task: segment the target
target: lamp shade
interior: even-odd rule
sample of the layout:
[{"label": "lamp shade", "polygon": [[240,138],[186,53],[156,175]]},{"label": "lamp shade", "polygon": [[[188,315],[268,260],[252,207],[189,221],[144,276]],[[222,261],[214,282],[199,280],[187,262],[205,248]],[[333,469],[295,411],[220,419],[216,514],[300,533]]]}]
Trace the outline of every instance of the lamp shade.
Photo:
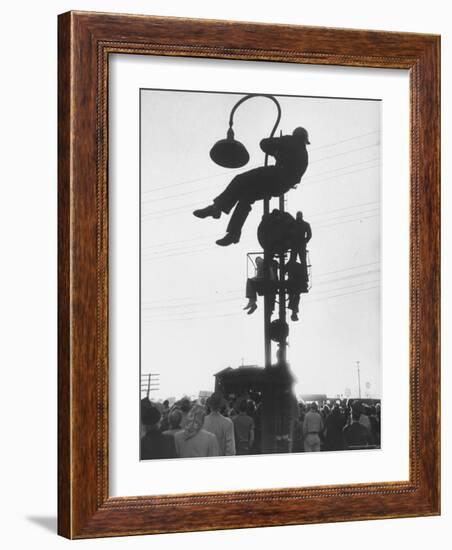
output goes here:
[{"label": "lamp shade", "polygon": [[242,143],[234,139],[234,133],[231,127],[229,128],[226,139],[223,139],[215,143],[210,152],[210,158],[217,164],[223,167],[230,168],[238,168],[244,166],[249,160],[249,153]]}]

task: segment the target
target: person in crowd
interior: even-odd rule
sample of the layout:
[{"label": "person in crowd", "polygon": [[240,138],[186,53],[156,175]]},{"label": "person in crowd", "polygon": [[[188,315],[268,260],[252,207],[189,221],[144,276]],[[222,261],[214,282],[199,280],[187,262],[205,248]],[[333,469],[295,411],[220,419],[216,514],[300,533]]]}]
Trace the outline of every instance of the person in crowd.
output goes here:
[{"label": "person in crowd", "polygon": [[261,454],[261,447],[262,425],[262,405],[260,396],[258,396],[255,402],[255,406],[254,413],[252,416],[254,423],[254,442],[253,442],[251,454]]},{"label": "person in crowd", "polygon": [[235,448],[234,429],[232,420],[223,416],[220,412],[223,405],[223,395],[219,392],[214,392],[209,399],[209,406],[211,410],[211,413],[205,417],[204,426],[204,430],[214,434],[216,436],[218,443],[220,456],[235,455],[236,450]]},{"label": "person in crowd", "polygon": [[325,424],[325,422],[328,417],[330,413],[330,408],[328,404],[326,404],[322,407],[321,414],[322,418],[324,422]]},{"label": "person in crowd", "polygon": [[181,458],[200,457],[219,456],[219,449],[217,440],[215,435],[203,429],[205,417],[205,410],[201,405],[195,404],[188,413],[184,429],[178,432],[174,435],[174,439],[177,456]]},{"label": "person in crowd", "polygon": [[276,161],[275,166],[264,166],[247,171],[236,176],[222,193],[214,199],[212,204],[204,208],[196,210],[192,213],[199,218],[213,217],[219,219],[222,213],[228,214],[235,207],[229,223],[225,237],[216,241],[217,245],[224,246],[239,242],[243,226],[254,202],[265,198],[278,197],[297,185],[306,171],[308,164],[308,153],[306,147],[309,142],[308,133],[305,128],[298,127],[289,135],[264,139],[260,143],[260,147],[266,154],[274,157]]},{"label": "person in crowd", "polygon": [[344,415],[342,415],[339,405],[336,404],[333,408],[331,412],[327,417],[325,421],[325,429],[324,433],[325,437],[325,450],[330,451],[334,451],[343,450],[344,447],[343,432],[346,420]]},{"label": "person in crowd", "polygon": [[179,408],[173,408],[168,415],[168,429],[161,432],[166,435],[170,435],[174,436],[177,432],[181,430],[182,412]]},{"label": "person in crowd", "polygon": [[304,403],[298,403],[298,413],[297,417],[294,422],[293,433],[293,443],[292,452],[304,452],[304,443],[303,426],[305,415],[305,407]]},{"label": "person in crowd", "polygon": [[161,434],[160,427],[161,414],[157,407],[153,406],[152,404],[148,405],[142,402],[141,409],[141,422],[146,428],[146,433],[141,439],[141,460],[151,459],[176,458],[176,451],[174,439],[169,435]]},{"label": "person in crowd", "polygon": [[[248,303],[244,308],[248,314],[252,314],[257,308],[257,301],[258,285],[265,285],[264,259],[259,256],[256,259],[256,272],[254,277],[247,279],[246,288],[246,298],[248,299]],[[265,292],[269,292],[271,299],[271,310],[273,313],[277,287],[276,280],[277,282],[277,275],[278,263],[273,259],[270,264],[270,268],[269,281],[265,288]]]},{"label": "person in crowd", "polygon": [[236,455],[244,455],[251,454],[251,450],[254,442],[254,422],[251,416],[247,415],[248,409],[248,402],[244,400],[240,403],[239,414],[235,416],[233,420],[236,449]]},{"label": "person in crowd", "polygon": [[168,417],[170,410],[169,406],[169,402],[168,400],[164,400],[162,404],[161,432],[162,431],[163,432],[169,429],[169,422]]},{"label": "person in crowd", "polygon": [[369,417],[369,408],[365,403],[361,403],[360,406],[360,410],[361,412],[359,421],[370,433],[371,431],[371,423]]},{"label": "person in crowd", "polygon": [[371,426],[371,432],[373,440],[375,445],[380,446],[381,439],[380,430],[380,421],[377,415],[377,411],[376,406],[370,406],[370,413],[369,418]]},{"label": "person in crowd", "polygon": [[[144,397],[146,398],[141,399],[140,408],[141,406],[141,416],[142,414],[143,409],[153,406],[151,402],[148,397]],[[146,435],[147,431],[147,427],[141,420],[140,425],[140,438],[144,437]]]},{"label": "person in crowd", "polygon": [[316,402],[312,402],[308,411],[305,416],[303,424],[304,448],[307,453],[312,451],[316,452],[321,450],[321,434],[324,428],[323,420],[318,410],[318,405]]},{"label": "person in crowd", "polygon": [[186,427],[185,426],[187,421],[188,414],[191,408],[191,404],[189,399],[185,397],[181,400],[180,405],[180,409],[182,413],[182,417],[180,425],[182,429]]},{"label": "person in crowd", "polygon": [[343,433],[345,445],[347,449],[360,448],[364,448],[373,443],[370,431],[360,422],[361,410],[359,403],[355,403],[352,408],[351,417],[351,424],[350,424],[344,428]]}]

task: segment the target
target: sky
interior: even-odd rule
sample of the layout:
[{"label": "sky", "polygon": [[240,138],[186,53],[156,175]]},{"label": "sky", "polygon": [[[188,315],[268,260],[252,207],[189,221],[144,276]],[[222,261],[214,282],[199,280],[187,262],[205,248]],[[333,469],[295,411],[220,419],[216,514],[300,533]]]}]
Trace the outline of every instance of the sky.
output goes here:
[{"label": "sky", "polygon": [[[210,204],[236,174],[264,163],[264,155],[259,146],[260,140],[269,135],[276,118],[276,107],[268,98],[254,98],[239,106],[234,119],[235,137],[246,145],[251,161],[244,167],[232,170],[217,166],[208,155],[215,141],[226,137],[230,109],[248,90],[241,94],[155,90],[141,90],[141,373],[159,373],[160,387],[151,397],[158,399],[195,395],[201,390],[214,390],[214,373],[229,366],[264,365],[263,302],[259,300],[257,312],[250,316],[244,310],[246,277],[255,274],[247,269],[247,253],[260,251],[256,233],[262,214],[262,202],[255,203],[245,225],[240,242],[225,248],[216,245],[215,240],[224,236],[229,216],[199,220],[191,211]],[[356,360],[360,362],[362,395],[380,396],[381,375],[380,358],[380,101],[332,98],[313,98],[276,95],[283,112],[277,133],[290,134],[295,127],[303,125],[309,132],[309,166],[298,187],[287,193],[286,209],[294,215],[300,209],[311,226],[313,235],[308,246],[312,268],[312,287],[308,295],[302,295],[299,321],[290,323],[288,360],[296,379],[295,394],[325,393],[329,396],[344,395],[349,389],[353,397],[359,395]],[[273,199],[270,209],[277,207],[277,199]]]}]

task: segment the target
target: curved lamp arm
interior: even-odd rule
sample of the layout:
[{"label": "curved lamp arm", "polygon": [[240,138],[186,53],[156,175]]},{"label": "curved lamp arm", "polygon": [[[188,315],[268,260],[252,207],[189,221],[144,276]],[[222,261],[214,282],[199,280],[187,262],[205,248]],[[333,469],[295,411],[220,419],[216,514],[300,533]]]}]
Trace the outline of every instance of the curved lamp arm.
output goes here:
[{"label": "curved lamp arm", "polygon": [[[264,94],[249,94],[239,99],[230,112],[229,125],[226,138],[216,142],[210,151],[210,157],[215,163],[228,168],[236,168],[244,166],[249,161],[249,154],[244,145],[235,139],[233,129],[234,115],[238,107],[247,100],[257,97],[264,97],[271,100],[277,106],[277,117],[269,138],[273,137],[279,124],[281,117],[281,108],[279,103],[274,96]],[[267,166],[268,160],[268,155],[266,152],[265,157],[265,166]]]},{"label": "curved lamp arm", "polygon": [[269,137],[273,137],[279,124],[281,117],[281,108],[279,103],[274,96],[266,94],[248,94],[239,100],[234,106],[231,111],[229,121],[229,127],[232,128],[233,124],[233,118],[236,111],[239,106],[246,101],[252,98],[257,97],[264,97],[269,99],[273,101],[277,108],[277,118],[274,126]]}]

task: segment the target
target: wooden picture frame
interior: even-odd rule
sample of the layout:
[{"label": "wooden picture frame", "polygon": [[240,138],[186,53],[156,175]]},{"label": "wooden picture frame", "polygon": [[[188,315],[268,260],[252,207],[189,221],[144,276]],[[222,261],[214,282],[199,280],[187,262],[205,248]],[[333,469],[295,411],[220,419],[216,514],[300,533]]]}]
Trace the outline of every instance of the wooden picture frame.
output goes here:
[{"label": "wooden picture frame", "polygon": [[[440,215],[440,98],[440,37],[431,35],[277,25],[81,12],[70,12],[59,16],[58,109],[58,207],[59,211],[58,276],[59,309],[58,320],[58,457],[58,533],[69,538],[80,538],[313,523],[433,515],[440,514]],[[411,137],[410,228],[410,447],[408,481],[282,489],[135,497],[110,497],[108,487],[108,228],[108,79],[109,55],[115,53],[250,60],[359,67],[408,69],[410,76]]]}]

